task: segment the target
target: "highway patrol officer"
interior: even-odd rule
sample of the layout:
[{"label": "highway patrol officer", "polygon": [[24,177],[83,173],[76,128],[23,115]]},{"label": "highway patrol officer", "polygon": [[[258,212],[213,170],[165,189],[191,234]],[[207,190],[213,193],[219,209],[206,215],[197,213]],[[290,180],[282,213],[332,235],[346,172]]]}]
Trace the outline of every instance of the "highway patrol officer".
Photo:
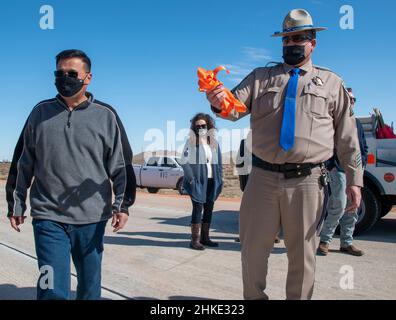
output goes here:
[{"label": "highway patrol officer", "polygon": [[[327,175],[323,163],[332,157],[334,148],[346,173],[347,183],[346,191],[351,204],[346,211],[354,211],[359,207],[361,198],[360,189],[363,185],[363,174],[355,119],[350,109],[350,100],[342,79],[330,70],[314,66],[310,58],[316,46],[316,32],[327,28],[314,27],[310,14],[301,8],[289,11],[283,22],[283,31],[273,34],[274,37],[282,37],[284,63],[275,66],[255,69],[233,90],[234,95],[247,106],[248,111],[242,114],[234,113],[224,118],[235,121],[250,113],[252,136],[253,167],[243,197],[240,210],[240,234],[242,249],[243,295],[245,299],[268,299],[265,293],[268,258],[273,247],[275,237],[282,226],[285,244],[289,263],[286,288],[286,299],[310,299],[313,293],[318,236],[323,219],[324,205],[327,194]],[[221,102],[224,97],[223,87],[220,86],[206,94],[213,111],[219,116]]]}]

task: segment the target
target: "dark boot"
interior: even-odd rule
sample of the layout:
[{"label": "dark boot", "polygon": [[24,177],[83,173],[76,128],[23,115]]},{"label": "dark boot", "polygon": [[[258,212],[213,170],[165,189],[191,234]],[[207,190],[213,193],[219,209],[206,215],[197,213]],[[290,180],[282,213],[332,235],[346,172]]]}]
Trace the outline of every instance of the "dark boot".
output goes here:
[{"label": "dark boot", "polygon": [[203,245],[200,242],[200,230],[201,224],[197,223],[199,224],[191,224],[191,237],[190,248],[197,250],[203,250],[205,249]]},{"label": "dark boot", "polygon": [[364,255],[364,252],[361,250],[352,245],[345,247],[340,247],[340,251],[354,256],[360,256]]},{"label": "dark boot", "polygon": [[211,241],[209,237],[210,223],[202,223],[201,237],[201,241],[200,241],[203,245],[211,247],[218,247],[218,243]]}]

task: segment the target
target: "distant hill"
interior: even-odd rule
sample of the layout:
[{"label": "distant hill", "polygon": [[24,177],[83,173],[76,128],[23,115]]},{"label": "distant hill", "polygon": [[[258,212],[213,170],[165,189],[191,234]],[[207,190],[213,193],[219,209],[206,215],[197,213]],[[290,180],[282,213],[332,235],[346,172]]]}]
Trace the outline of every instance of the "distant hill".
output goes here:
[{"label": "distant hill", "polygon": [[[147,159],[148,158],[152,156],[162,156],[166,155],[171,156],[176,156],[180,158],[181,154],[174,151],[170,151],[162,150],[161,151],[149,152],[142,152],[135,155],[134,154],[133,160],[133,164],[136,164],[141,165],[145,163],[144,159],[146,155]],[[224,165],[225,164],[234,164],[235,162],[235,157],[237,153],[237,151],[229,151],[231,152],[222,153],[222,157]]]},{"label": "distant hill", "polygon": [[235,159],[237,154],[237,151],[229,151],[231,152],[222,153],[222,158],[223,164],[229,164],[233,165],[235,163]]},{"label": "distant hill", "polygon": [[163,155],[171,156],[175,156],[179,157],[182,155],[174,151],[160,150],[158,151],[142,152],[137,154],[133,156],[133,164],[141,165],[145,163],[144,159],[147,158],[154,156],[165,156]]}]

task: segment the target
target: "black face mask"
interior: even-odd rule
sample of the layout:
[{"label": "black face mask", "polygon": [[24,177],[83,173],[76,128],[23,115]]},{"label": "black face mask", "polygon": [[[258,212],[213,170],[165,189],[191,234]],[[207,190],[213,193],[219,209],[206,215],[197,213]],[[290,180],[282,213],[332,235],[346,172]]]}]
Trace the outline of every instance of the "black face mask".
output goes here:
[{"label": "black face mask", "polygon": [[71,97],[78,93],[82,88],[84,84],[84,80],[74,78],[66,76],[62,76],[64,77],[57,77],[55,81],[55,85],[60,95],[66,97]]},{"label": "black face mask", "polygon": [[283,49],[283,56],[284,62],[290,65],[294,66],[300,64],[305,58],[305,46],[297,45],[293,45],[295,46],[284,46]]}]

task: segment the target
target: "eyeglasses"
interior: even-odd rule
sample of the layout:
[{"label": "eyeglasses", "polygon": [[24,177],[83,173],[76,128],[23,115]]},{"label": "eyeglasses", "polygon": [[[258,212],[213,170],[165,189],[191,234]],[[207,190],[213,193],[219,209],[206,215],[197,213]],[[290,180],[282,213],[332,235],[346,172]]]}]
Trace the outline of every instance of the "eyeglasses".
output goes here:
[{"label": "eyeglasses", "polygon": [[61,70],[57,70],[53,72],[56,78],[65,77],[63,76],[68,76],[68,77],[77,79],[78,77],[78,72],[74,70],[65,71]]},{"label": "eyeglasses", "polygon": [[204,125],[196,125],[196,129],[199,129],[197,130],[202,129],[207,129],[207,125],[206,124]]},{"label": "eyeglasses", "polygon": [[[66,76],[68,77],[77,79],[79,74],[78,73],[77,71],[73,70],[65,71],[61,70],[57,70],[53,72],[56,78],[58,78]],[[88,74],[90,72],[84,72]]]},{"label": "eyeglasses", "polygon": [[305,41],[308,40],[312,40],[313,38],[312,36],[303,34],[298,34],[294,35],[286,36],[282,37],[282,41],[287,43],[291,40],[296,43],[300,43]]},{"label": "eyeglasses", "polygon": [[357,99],[355,98],[351,98],[351,103],[356,103],[356,101]]}]

